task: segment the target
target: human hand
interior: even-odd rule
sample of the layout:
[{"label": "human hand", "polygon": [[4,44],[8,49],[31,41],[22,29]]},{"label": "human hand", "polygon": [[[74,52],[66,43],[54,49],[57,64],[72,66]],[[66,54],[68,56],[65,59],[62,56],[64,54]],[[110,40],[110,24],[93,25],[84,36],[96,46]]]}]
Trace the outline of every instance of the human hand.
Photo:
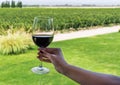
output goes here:
[{"label": "human hand", "polygon": [[52,63],[55,67],[55,68],[58,72],[63,73],[63,67],[64,69],[66,65],[67,67],[67,64],[63,57],[63,56],[62,52],[60,48],[40,48],[39,51],[38,55],[38,59],[42,61]]}]

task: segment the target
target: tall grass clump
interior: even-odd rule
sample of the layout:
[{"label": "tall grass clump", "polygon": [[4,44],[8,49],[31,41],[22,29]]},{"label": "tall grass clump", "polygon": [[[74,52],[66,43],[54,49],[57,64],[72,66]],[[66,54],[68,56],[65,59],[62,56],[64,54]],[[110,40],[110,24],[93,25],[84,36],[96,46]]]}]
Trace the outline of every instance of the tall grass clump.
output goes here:
[{"label": "tall grass clump", "polygon": [[25,33],[27,32],[20,31],[14,32],[8,31],[6,35],[1,35],[0,38],[0,54],[8,54],[6,55],[11,54],[17,54],[25,52],[26,50],[32,48],[32,44],[33,44],[29,35],[30,34]]}]

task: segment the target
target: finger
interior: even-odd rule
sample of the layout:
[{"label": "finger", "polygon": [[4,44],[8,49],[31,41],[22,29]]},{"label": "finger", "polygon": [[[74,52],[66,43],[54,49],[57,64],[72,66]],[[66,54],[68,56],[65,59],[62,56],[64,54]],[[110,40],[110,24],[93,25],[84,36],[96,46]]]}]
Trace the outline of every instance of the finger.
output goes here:
[{"label": "finger", "polygon": [[41,50],[40,50],[38,53],[38,55],[41,55],[45,52]]},{"label": "finger", "polygon": [[42,59],[49,59],[49,58],[46,54],[42,52],[43,53],[40,52],[37,57],[37,58]]},{"label": "finger", "polygon": [[50,63],[52,62],[47,58],[41,57],[37,58],[41,61],[47,62]]},{"label": "finger", "polygon": [[40,57],[48,58],[43,52],[41,52],[43,53],[39,52],[37,57],[39,58]]},{"label": "finger", "polygon": [[43,57],[50,58],[50,55],[52,55],[44,50],[40,50],[39,55],[40,53]]},{"label": "finger", "polygon": [[38,55],[41,53],[41,54],[45,52],[44,51],[43,49],[41,50],[39,50]]},{"label": "finger", "polygon": [[47,49],[42,49],[49,53],[53,54],[57,54],[62,51],[61,50],[60,48],[45,48]]},{"label": "finger", "polygon": [[43,53],[39,52],[37,58],[40,58],[44,57]]},{"label": "finger", "polygon": [[45,48],[38,48],[38,51],[45,50]]},{"label": "finger", "polygon": [[42,61],[50,63],[52,62],[48,59],[44,59],[43,57]]}]

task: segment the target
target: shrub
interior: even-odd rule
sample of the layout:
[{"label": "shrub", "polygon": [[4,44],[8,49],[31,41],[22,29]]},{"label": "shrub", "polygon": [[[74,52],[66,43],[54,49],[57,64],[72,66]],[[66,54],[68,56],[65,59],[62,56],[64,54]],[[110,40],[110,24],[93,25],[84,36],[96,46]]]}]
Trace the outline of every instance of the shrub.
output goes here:
[{"label": "shrub", "polygon": [[27,49],[31,48],[33,44],[31,40],[30,35],[25,32],[18,31],[13,33],[10,31],[8,31],[6,35],[1,35],[0,38],[0,53],[3,54],[16,54],[25,52]]},{"label": "shrub", "polygon": [[[30,28],[32,28],[33,20],[35,16],[40,16],[47,17],[45,16],[53,17],[54,19],[54,26],[55,30],[56,30],[60,31],[65,29],[68,30],[71,26],[76,30],[83,28],[84,29],[93,26],[105,26],[113,24],[119,24],[120,22],[120,9],[116,8],[104,8],[106,9],[100,8],[97,9],[91,8],[86,9],[82,8],[56,8],[58,9],[52,8],[25,8],[21,9],[17,8],[10,8],[12,9],[6,8],[2,8],[4,9],[0,9],[0,30],[1,28],[6,29],[16,28],[18,29],[23,28],[28,32],[30,32]],[[69,26],[68,24],[69,22]]]}]

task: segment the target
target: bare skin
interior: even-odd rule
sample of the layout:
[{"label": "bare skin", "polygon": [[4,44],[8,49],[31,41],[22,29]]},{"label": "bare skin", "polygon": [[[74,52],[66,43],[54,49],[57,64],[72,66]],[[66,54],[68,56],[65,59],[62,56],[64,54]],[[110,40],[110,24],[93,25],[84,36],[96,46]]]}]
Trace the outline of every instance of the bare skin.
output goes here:
[{"label": "bare skin", "polygon": [[38,58],[40,60],[46,62],[52,63],[54,66],[56,70],[57,71],[62,74],[70,78],[78,83],[82,85],[120,85],[120,77],[112,75],[105,74],[93,72],[87,70],[81,69],[83,68],[76,67],[67,63],[64,59],[62,52],[60,48],[41,48],[43,49],[39,49]]}]

